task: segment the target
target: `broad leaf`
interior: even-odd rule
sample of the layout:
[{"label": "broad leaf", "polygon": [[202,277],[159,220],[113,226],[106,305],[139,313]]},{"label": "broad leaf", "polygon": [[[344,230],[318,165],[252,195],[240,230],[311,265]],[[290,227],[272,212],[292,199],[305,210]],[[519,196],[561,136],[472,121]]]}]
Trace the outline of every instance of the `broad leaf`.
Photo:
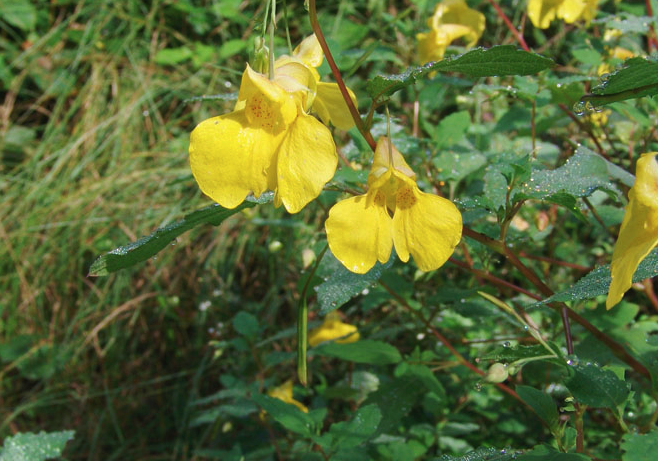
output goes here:
[{"label": "broad leaf", "polygon": [[31,433],[19,433],[5,439],[4,444],[0,452],[0,461],[41,461],[60,457],[65,446],[68,441],[73,439],[74,435],[74,431],[64,431],[48,433],[42,431],[37,434]]},{"label": "broad leaf", "polygon": [[599,365],[591,363],[592,364],[577,364],[571,367],[572,375],[565,383],[567,387],[579,402],[592,407],[599,408],[610,408],[617,416],[623,407],[630,393],[628,386],[623,380],[619,379],[613,371],[602,369]]},{"label": "broad leaf", "polygon": [[366,84],[366,88],[371,97],[376,100],[386,99],[399,90],[414,83],[420,78],[424,77],[433,72],[457,72],[472,77],[480,77],[535,74],[554,65],[552,60],[536,54],[520,50],[510,44],[486,49],[479,48],[456,57],[449,57],[440,61],[428,63],[420,67],[412,67],[402,74],[382,76],[377,76]]},{"label": "broad leaf", "polygon": [[515,450],[505,449],[499,449],[488,447],[487,448],[481,447],[462,456],[443,455],[436,461],[509,461],[517,459],[518,454]]},{"label": "broad leaf", "polygon": [[350,421],[335,423],[329,428],[329,433],[335,440],[336,445],[343,449],[352,448],[364,442],[373,436],[382,418],[381,412],[376,405],[372,404],[359,408]]},{"label": "broad leaf", "polygon": [[227,209],[216,204],[193,212],[185,216],[183,220],[158,229],[150,235],[139,239],[135,242],[116,249],[98,258],[92,265],[89,272],[89,276],[104,276],[117,271],[131,267],[152,257],[158,253],[179,236],[197,226],[203,224],[210,224],[217,226],[229,217],[244,209],[253,207],[257,204],[264,203],[271,200],[271,195],[263,195],[260,199],[247,200],[234,209]]},{"label": "broad leaf", "polygon": [[557,429],[559,422],[559,417],[556,404],[550,396],[539,390],[529,386],[516,386],[515,390],[522,400],[528,404],[546,424],[551,430],[553,433]]},{"label": "broad leaf", "polygon": [[361,340],[356,342],[347,344],[331,343],[324,344],[314,348],[314,354],[324,356],[333,357],[348,361],[378,365],[394,364],[401,361],[401,356],[398,350],[390,344],[384,342],[372,340]]},{"label": "broad leaf", "polygon": [[[629,59],[624,62],[623,68],[605,77],[600,85],[592,89],[592,94],[585,95],[578,104],[582,106],[582,110],[592,107],[598,107],[615,102],[649,96],[655,96],[658,92],[658,58],[654,56],[647,58],[637,57]],[[581,107],[575,107],[576,112],[580,112]]]},{"label": "broad leaf", "polygon": [[582,454],[574,453],[567,453],[559,452],[552,447],[541,445],[542,446],[537,446],[531,451],[516,458],[517,461],[591,461],[590,457]]},{"label": "broad leaf", "polygon": [[314,288],[316,292],[321,314],[325,315],[341,306],[347,302],[352,298],[360,294],[374,283],[378,281],[384,270],[390,267],[394,260],[393,254],[388,262],[382,265],[378,261],[375,266],[365,274],[356,274],[346,269],[335,257],[330,250],[325,254],[318,270],[318,276],[325,278],[324,282]]},{"label": "broad leaf", "polygon": [[312,418],[295,406],[282,401],[282,400],[262,394],[254,394],[251,398],[278,422],[287,429],[291,431],[307,437],[311,436],[313,432],[314,422]]},{"label": "broad leaf", "polygon": [[646,434],[628,433],[624,435],[621,445],[621,449],[625,452],[622,457],[622,461],[654,461],[658,452],[658,430],[654,427],[652,431]]},{"label": "broad leaf", "polygon": [[[552,302],[558,302],[575,301],[594,298],[594,297],[607,294],[611,281],[610,266],[608,265],[598,267],[579,280],[569,289],[556,294],[537,304],[544,304]],[[640,264],[633,277],[633,282],[638,282],[658,275],[658,251],[654,250]]]},{"label": "broad leaf", "polygon": [[396,428],[402,418],[410,412],[415,402],[424,391],[424,387],[420,384],[419,380],[409,377],[401,377],[385,383],[381,385],[376,391],[369,394],[363,405],[376,404],[381,412],[382,418],[377,430],[377,434],[388,433]]},{"label": "broad leaf", "polygon": [[529,181],[525,182],[514,197],[515,201],[527,198],[549,200],[559,194],[566,194],[575,197],[585,197],[590,195],[599,188],[612,188],[609,178],[609,171],[607,163],[602,157],[587,149],[579,148],[574,156],[567,160],[565,164],[553,170],[543,170],[533,169]]}]

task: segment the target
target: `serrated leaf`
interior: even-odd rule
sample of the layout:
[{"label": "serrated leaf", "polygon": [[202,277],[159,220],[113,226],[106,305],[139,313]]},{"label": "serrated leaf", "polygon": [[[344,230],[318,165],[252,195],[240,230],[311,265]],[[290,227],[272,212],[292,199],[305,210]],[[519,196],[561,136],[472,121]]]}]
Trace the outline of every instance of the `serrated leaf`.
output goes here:
[{"label": "serrated leaf", "polygon": [[535,74],[553,66],[554,62],[550,59],[533,53],[522,51],[511,45],[501,45],[487,49],[479,48],[455,57],[449,57],[440,61],[428,63],[420,67],[412,67],[402,74],[378,76],[367,82],[366,89],[372,98],[376,100],[385,99],[406,86],[414,84],[417,80],[433,72],[458,72],[471,77],[480,77]]},{"label": "serrated leaf", "polygon": [[208,223],[217,226],[229,217],[244,209],[253,207],[257,204],[266,202],[271,200],[271,195],[264,195],[258,200],[247,200],[234,209],[226,209],[217,204],[195,211],[185,216],[183,220],[158,229],[150,235],[142,238],[133,243],[118,248],[98,258],[90,267],[89,276],[104,276],[117,271],[131,267],[152,257],[162,250],[180,235],[199,225]]},{"label": "serrated leaf", "polygon": [[[610,265],[604,265],[596,268],[579,280],[570,288],[564,291],[558,293],[537,304],[544,304],[552,302],[558,302],[575,301],[594,298],[594,297],[607,294],[611,282],[610,269]],[[633,277],[633,282],[638,282],[658,275],[658,249],[649,254],[640,264]]]},{"label": "serrated leaf", "polygon": [[563,165],[553,170],[543,170],[533,169],[529,181],[524,182],[514,197],[515,201],[528,198],[535,199],[547,199],[557,195],[557,200],[562,200],[565,194],[575,197],[585,197],[590,195],[596,190],[602,188],[612,188],[609,178],[608,166],[604,158],[586,149],[578,149],[575,154]]},{"label": "serrated leaf", "polygon": [[314,288],[317,294],[321,314],[325,315],[341,306],[370,286],[380,278],[384,270],[390,267],[394,260],[393,254],[385,265],[377,262],[373,268],[365,274],[356,274],[346,269],[335,257],[330,250],[325,254],[318,270],[318,276],[325,278],[324,282]]},{"label": "serrated leaf", "polygon": [[314,421],[311,417],[292,404],[289,404],[279,399],[262,394],[253,394],[252,399],[270,415],[274,419],[287,429],[293,432],[309,437],[313,434]]},{"label": "serrated leaf", "polygon": [[592,407],[599,408],[610,408],[615,414],[619,414],[619,409],[623,406],[629,396],[630,391],[625,381],[619,379],[613,371],[603,369],[597,364],[592,363],[590,364],[577,364],[571,367],[572,375],[565,383],[567,387],[579,402]]},{"label": "serrated leaf", "polygon": [[551,430],[553,432],[557,430],[559,422],[559,416],[556,404],[550,396],[539,390],[529,386],[520,385],[515,387],[515,390],[522,400],[528,404],[546,424]]},{"label": "serrated leaf", "polygon": [[314,353],[317,355],[333,357],[348,361],[378,365],[394,364],[401,361],[401,356],[398,350],[393,346],[385,342],[373,340],[361,340],[356,342],[344,344],[334,343],[327,343],[314,348]]},{"label": "serrated leaf", "polygon": [[352,448],[364,442],[374,435],[380,422],[382,417],[381,412],[375,403],[359,408],[350,421],[335,423],[330,426],[329,430],[329,434],[334,437],[336,445],[343,449]]},{"label": "serrated leaf", "polygon": [[377,429],[378,434],[388,433],[397,426],[402,417],[409,413],[417,399],[424,390],[424,388],[417,379],[404,376],[382,384],[376,391],[369,394],[363,405],[375,404],[380,409],[382,417],[381,421]]},{"label": "serrated leaf", "polygon": [[600,107],[607,104],[620,101],[648,96],[655,96],[658,92],[658,57],[653,56],[648,58],[637,57],[626,60],[620,70],[608,75],[600,85],[592,89],[592,94],[586,95],[582,98],[579,104],[583,104],[583,110],[585,102],[591,104],[595,107]]},{"label": "serrated leaf", "polygon": [[628,433],[624,435],[621,445],[621,449],[625,452],[622,456],[622,461],[654,461],[658,452],[658,430],[654,427],[652,431],[646,434]]},{"label": "serrated leaf", "polygon": [[436,461],[509,461],[517,459],[518,454],[515,450],[507,449],[498,449],[490,447],[482,447],[460,456],[443,455]]},{"label": "serrated leaf", "polygon": [[549,446],[542,445],[534,447],[532,451],[529,452],[517,457],[517,461],[592,461],[589,457],[585,455],[577,453],[566,453],[560,452]]},{"label": "serrated leaf", "polygon": [[1,19],[13,26],[25,31],[29,31],[34,30],[37,18],[37,10],[31,2],[27,0],[0,0],[0,11],[2,12]]},{"label": "serrated leaf", "polygon": [[71,430],[65,431],[47,433],[42,431],[37,434],[31,433],[19,433],[5,439],[4,444],[0,452],[0,461],[41,461],[60,457],[65,446],[68,441],[73,439],[75,432]]}]

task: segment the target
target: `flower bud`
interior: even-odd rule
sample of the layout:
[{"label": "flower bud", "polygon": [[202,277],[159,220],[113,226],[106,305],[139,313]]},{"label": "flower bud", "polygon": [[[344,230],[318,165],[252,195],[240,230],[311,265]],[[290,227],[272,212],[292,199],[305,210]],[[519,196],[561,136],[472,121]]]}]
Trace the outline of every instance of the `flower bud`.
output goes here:
[{"label": "flower bud", "polygon": [[490,366],[484,379],[487,383],[500,383],[504,381],[508,378],[508,373],[507,366],[501,363],[495,363]]}]

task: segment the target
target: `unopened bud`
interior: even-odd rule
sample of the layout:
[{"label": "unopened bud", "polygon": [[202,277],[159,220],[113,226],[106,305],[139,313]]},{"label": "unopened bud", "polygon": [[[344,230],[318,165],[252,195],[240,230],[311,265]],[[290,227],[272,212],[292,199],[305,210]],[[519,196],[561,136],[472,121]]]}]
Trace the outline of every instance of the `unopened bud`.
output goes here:
[{"label": "unopened bud", "polygon": [[304,269],[308,268],[315,260],[316,256],[314,251],[308,248],[307,248],[302,251],[302,264]]},{"label": "unopened bud", "polygon": [[500,383],[504,381],[508,378],[508,373],[507,366],[501,363],[495,363],[490,366],[484,379],[487,383]]},{"label": "unopened bud", "polygon": [[283,245],[280,241],[276,240],[274,241],[273,241],[269,244],[268,248],[271,253],[275,253],[279,251],[283,246]]}]

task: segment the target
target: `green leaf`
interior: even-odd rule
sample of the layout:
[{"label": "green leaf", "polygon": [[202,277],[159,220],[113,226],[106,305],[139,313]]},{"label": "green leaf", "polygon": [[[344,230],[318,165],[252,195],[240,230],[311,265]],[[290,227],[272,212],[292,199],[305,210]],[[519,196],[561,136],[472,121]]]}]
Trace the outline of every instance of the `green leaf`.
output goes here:
[{"label": "green leaf", "polygon": [[404,376],[382,384],[376,391],[369,394],[363,405],[376,404],[381,412],[382,418],[377,430],[378,434],[386,434],[396,428],[402,418],[410,412],[417,399],[424,390],[418,379]]},{"label": "green leaf", "polygon": [[592,94],[583,96],[575,109],[578,112],[587,108],[586,103],[594,107],[598,107],[615,102],[649,96],[655,96],[658,92],[658,57],[653,56],[647,58],[639,57],[631,58],[625,61],[621,69],[602,79],[601,85],[592,89]]},{"label": "green leaf", "polygon": [[238,39],[232,39],[222,43],[219,49],[219,57],[222,61],[238,54],[246,48],[247,44],[246,40]]},{"label": "green leaf", "polygon": [[451,114],[441,120],[432,135],[433,140],[437,149],[440,149],[452,146],[458,143],[463,137],[471,123],[471,118],[468,111],[460,111]]},{"label": "green leaf", "polygon": [[243,336],[252,337],[256,336],[260,332],[258,320],[254,315],[243,311],[240,311],[233,319],[233,326],[236,331]]},{"label": "green leaf", "polygon": [[424,77],[433,72],[458,72],[471,77],[480,77],[535,74],[554,65],[552,60],[536,54],[520,50],[511,45],[493,46],[489,49],[478,48],[456,57],[451,57],[419,67],[412,67],[402,74],[378,76],[367,82],[366,89],[372,98],[376,100],[385,99],[406,86],[414,84],[418,79]]},{"label": "green leaf", "polygon": [[[598,296],[607,294],[611,282],[610,269],[609,265],[598,267],[579,280],[570,288],[554,295],[536,304],[544,304],[552,302],[558,302],[575,301],[594,298]],[[655,250],[646,257],[640,264],[633,277],[633,282],[638,282],[658,275],[658,250]]]},{"label": "green leaf", "polygon": [[528,404],[547,425],[553,433],[557,430],[559,422],[559,415],[557,409],[556,404],[550,396],[539,390],[529,386],[520,385],[515,387],[515,390],[522,400]]},{"label": "green leaf", "polygon": [[186,46],[181,47],[173,48],[167,48],[159,50],[155,55],[154,60],[157,64],[164,65],[175,65],[183,62],[189,59],[193,56],[192,50]]},{"label": "green leaf", "polygon": [[611,189],[613,187],[609,180],[609,172],[607,162],[600,156],[586,149],[579,148],[574,155],[563,165],[553,170],[543,170],[533,169],[529,181],[524,183],[514,197],[515,201],[526,198],[548,200],[557,195],[558,201],[564,193],[576,197],[585,197],[590,195],[599,188]]},{"label": "green leaf", "polygon": [[436,394],[441,399],[446,399],[446,392],[443,386],[429,367],[421,364],[407,363],[403,370],[403,376],[413,377],[417,379],[430,391]]},{"label": "green leaf", "polygon": [[314,288],[317,293],[317,297],[320,307],[320,314],[325,315],[341,306],[379,280],[384,270],[390,267],[394,260],[393,254],[385,265],[377,262],[373,268],[365,274],[357,274],[350,271],[341,264],[329,250],[324,256],[317,273],[321,277],[326,280],[322,283]]},{"label": "green leaf", "polygon": [[585,455],[576,453],[565,453],[559,452],[552,447],[541,445],[533,448],[533,450],[516,458],[517,461],[592,461],[589,457]]},{"label": "green leaf", "polygon": [[518,454],[515,450],[503,449],[498,449],[490,447],[482,447],[460,456],[442,455],[437,461],[509,461],[517,459]]},{"label": "green leaf", "polygon": [[364,442],[374,435],[380,422],[382,417],[381,412],[375,403],[359,408],[350,421],[335,423],[329,428],[329,434],[334,437],[336,446],[342,449],[352,448]]},{"label": "green leaf", "polygon": [[622,440],[621,449],[625,452],[622,456],[622,461],[654,461],[658,452],[658,430],[654,427],[651,432],[645,434],[629,433],[625,434]]},{"label": "green leaf", "polygon": [[393,346],[385,342],[372,340],[361,340],[356,342],[347,344],[331,343],[324,344],[314,348],[314,353],[318,355],[338,358],[344,360],[359,363],[364,363],[376,365],[385,365],[397,363],[401,361],[401,356],[398,350]]},{"label": "green leaf", "polygon": [[312,418],[295,406],[282,401],[282,400],[262,394],[253,394],[252,399],[268,413],[273,418],[288,430],[304,436],[309,437],[313,434],[314,422]]},{"label": "green leaf", "polygon": [[5,439],[3,447],[0,451],[0,461],[40,461],[60,457],[65,446],[68,441],[73,439],[75,431],[64,431],[48,433],[42,431],[37,434],[31,433],[19,433]]},{"label": "green leaf", "polygon": [[185,216],[183,220],[158,229],[150,235],[142,238],[133,243],[121,247],[99,257],[92,265],[89,271],[89,276],[104,276],[117,271],[131,267],[152,257],[162,250],[180,235],[199,225],[208,223],[217,226],[229,217],[244,209],[253,207],[257,204],[264,203],[271,200],[271,193],[256,200],[247,200],[237,207],[229,210],[216,204],[193,212]]},{"label": "green leaf", "polygon": [[615,414],[619,414],[619,409],[622,408],[630,394],[630,391],[625,381],[619,379],[613,371],[602,369],[599,365],[592,363],[586,364],[578,364],[571,366],[572,376],[564,383],[579,402],[592,407],[599,408],[610,408]]},{"label": "green leaf", "polygon": [[0,10],[2,13],[0,19],[24,31],[29,31],[34,30],[36,23],[37,11],[30,0],[0,0]]}]

